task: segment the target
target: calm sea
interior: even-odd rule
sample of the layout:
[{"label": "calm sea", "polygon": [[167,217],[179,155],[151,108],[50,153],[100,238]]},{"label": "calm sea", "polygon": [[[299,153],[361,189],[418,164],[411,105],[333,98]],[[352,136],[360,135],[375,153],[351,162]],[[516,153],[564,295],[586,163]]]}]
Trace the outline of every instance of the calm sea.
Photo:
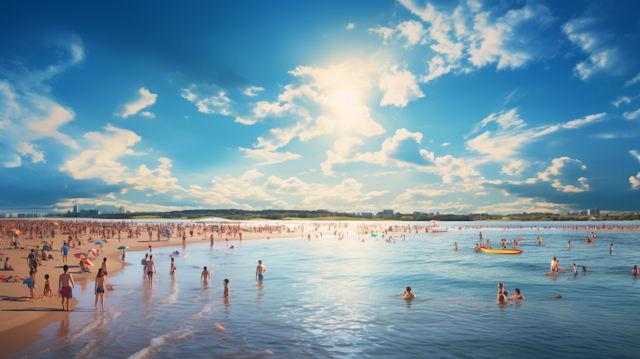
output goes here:
[{"label": "calm sea", "polygon": [[[340,241],[334,237],[244,241],[231,250],[218,241],[212,249],[208,243],[154,249],[158,271],[151,289],[146,283],[140,261],[145,252],[128,252],[126,260],[135,263],[108,281],[118,289],[106,294],[106,312],[94,312],[93,280],[73,292],[80,301],[79,309],[71,314],[68,321],[54,323],[41,330],[45,338],[12,357],[74,358],[255,358],[272,356],[282,358],[375,358],[399,357],[488,358],[505,357],[638,358],[640,354],[640,289],[631,275],[633,264],[640,264],[640,232],[598,231],[595,244],[586,245],[584,239],[590,231],[539,230],[525,229],[511,230],[482,230],[484,236],[497,248],[501,238],[516,239],[522,235],[524,254],[511,256],[472,252],[479,235],[475,230],[412,234],[388,244],[381,236],[364,238],[351,235]],[[502,281],[509,292],[518,287],[527,299],[504,306],[496,305],[497,283]],[[557,256],[562,267],[569,269],[572,262],[587,268],[588,273],[545,276],[553,256]],[[169,275],[170,255],[175,249],[181,253],[175,259],[178,269],[174,280]],[[261,259],[267,270],[262,284],[255,281],[255,268]],[[398,297],[409,284],[418,298],[408,302]],[[211,271],[211,282],[206,286],[199,281],[204,265]],[[222,299],[224,278],[230,279],[231,298],[227,301]],[[542,235],[544,246],[533,244],[537,235]],[[569,240],[580,248],[566,249]],[[547,299],[560,293],[565,299]],[[610,256],[608,247],[613,243],[615,252]],[[454,241],[462,251],[453,251]],[[216,323],[226,330],[217,330]]]}]

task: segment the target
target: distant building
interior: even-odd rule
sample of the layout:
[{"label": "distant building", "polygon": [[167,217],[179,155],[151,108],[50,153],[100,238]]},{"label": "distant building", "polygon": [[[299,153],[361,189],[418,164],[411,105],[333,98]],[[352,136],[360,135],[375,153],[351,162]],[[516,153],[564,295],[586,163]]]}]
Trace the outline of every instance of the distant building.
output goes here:
[{"label": "distant building", "polygon": [[600,212],[599,208],[592,208],[587,210],[587,214],[592,215],[596,215],[600,214]]},{"label": "distant building", "polygon": [[317,209],[316,212],[324,213],[328,213],[330,211],[327,209]]},{"label": "distant building", "polygon": [[413,214],[415,216],[424,215],[428,215],[428,213],[426,212],[418,212],[414,211]]},{"label": "distant building", "polygon": [[74,205],[73,208],[73,209],[72,213],[75,214],[79,214],[79,213],[78,209],[79,211],[78,205]]},{"label": "distant building", "polygon": [[378,216],[383,216],[383,212],[379,212],[375,215]]},{"label": "distant building", "polygon": [[361,211],[360,216],[367,217],[372,217],[373,215],[373,213],[367,212],[362,212]]},{"label": "distant building", "polygon": [[120,206],[119,211],[119,213],[123,214],[126,213],[126,209],[125,206]]},{"label": "distant building", "polygon": [[585,213],[585,211],[580,210],[580,212],[579,210],[577,214],[580,215],[584,215]]},{"label": "distant building", "polygon": [[395,212],[391,209],[385,209],[382,211],[383,215],[384,216],[393,215],[394,213]]}]

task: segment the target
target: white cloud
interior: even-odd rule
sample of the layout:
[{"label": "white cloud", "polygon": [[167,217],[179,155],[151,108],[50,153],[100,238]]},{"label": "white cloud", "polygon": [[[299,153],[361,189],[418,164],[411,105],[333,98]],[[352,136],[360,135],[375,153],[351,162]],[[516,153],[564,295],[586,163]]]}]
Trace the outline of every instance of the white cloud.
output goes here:
[{"label": "white cloud", "polygon": [[310,195],[304,198],[301,202],[305,205],[313,205],[319,207],[326,205],[326,201],[337,202],[345,202],[350,203],[364,201],[381,196],[389,192],[390,191],[375,191],[364,193],[362,191],[363,185],[352,178],[349,178],[344,180],[339,184],[332,187],[324,184],[316,185],[310,191]]},{"label": "white cloud", "polygon": [[141,116],[149,118],[154,118],[156,117],[155,114],[152,113],[147,111],[144,111],[140,113],[140,117]]},{"label": "white cloud", "polygon": [[129,169],[118,161],[119,158],[126,155],[141,155],[128,148],[141,141],[141,137],[131,131],[114,127],[108,123],[104,133],[96,132],[90,132],[84,135],[88,142],[89,146],[95,148],[88,150],[82,151],[76,158],[69,160],[61,167],[61,170],[69,172],[73,178],[79,179],[100,178],[109,184],[116,184],[121,182],[126,179],[125,172]]},{"label": "white cloud", "polygon": [[288,160],[297,159],[301,157],[299,154],[294,154],[290,152],[278,152],[272,151],[265,149],[252,149],[239,147],[239,150],[245,153],[245,157],[259,160],[264,161],[257,164],[262,165],[273,164],[283,162]]},{"label": "white cloud", "polygon": [[632,150],[628,152],[640,162],[640,154],[639,152],[635,150]]},{"label": "white cloud", "polygon": [[261,87],[251,86],[247,88],[246,88],[242,93],[247,96],[252,97],[258,96],[259,95],[254,92],[260,91],[264,91],[264,88]]},{"label": "white cloud", "polygon": [[126,105],[124,112],[120,115],[124,118],[128,118],[128,116],[137,114],[141,110],[147,107],[152,105],[156,103],[157,94],[153,94],[148,90],[144,88],[139,88],[140,98],[133,102]]},{"label": "white cloud", "polygon": [[586,117],[570,121],[569,121],[561,126],[564,128],[569,129],[574,129],[588,123],[595,122],[602,120],[606,115],[606,113],[601,113],[597,114],[594,114],[586,116]]},{"label": "white cloud", "polygon": [[613,106],[614,105],[617,109],[621,104],[629,104],[633,99],[626,96],[619,96],[616,100],[611,102]]},{"label": "white cloud", "polygon": [[449,143],[442,143],[441,146],[444,147],[448,146],[451,144]]},{"label": "white cloud", "polygon": [[21,157],[17,155],[14,155],[14,160],[5,162],[3,164],[5,168],[12,168],[21,166]]},{"label": "white cloud", "polygon": [[416,76],[404,68],[398,71],[398,65],[395,65],[390,68],[390,71],[384,71],[380,78],[379,88],[385,94],[380,103],[380,106],[392,105],[399,107],[405,107],[410,101],[424,97],[424,95],[417,84]]},{"label": "white cloud", "polygon": [[596,28],[597,22],[594,18],[584,17],[569,21],[563,26],[563,30],[571,42],[578,46],[581,50],[589,55],[588,59],[577,64],[574,70],[575,74],[583,80],[586,80],[594,74],[603,71],[616,73],[621,68],[619,49],[611,46],[611,35]]},{"label": "white cloud", "polygon": [[630,86],[635,84],[639,82],[640,82],[640,73],[638,73],[635,77],[630,80],[628,80],[625,84],[625,86]]},{"label": "white cloud", "polygon": [[350,161],[349,157],[351,156],[353,149],[356,145],[363,145],[363,141],[356,137],[343,136],[334,143],[333,150],[326,151],[327,155],[327,159],[320,164],[324,175],[333,176],[337,175],[333,169],[334,164],[344,163]]},{"label": "white cloud", "polygon": [[566,205],[540,201],[536,201],[532,198],[518,198],[515,202],[505,203],[497,203],[489,205],[477,207],[474,212],[483,213],[488,213],[507,214],[527,212],[528,213],[560,213],[565,212],[570,209]]},{"label": "white cloud", "polygon": [[635,190],[640,188],[640,173],[638,173],[635,177],[633,176],[630,177],[629,180],[632,187],[632,190]]},{"label": "white cloud", "polygon": [[44,155],[42,151],[38,151],[33,144],[28,143],[20,141],[14,148],[19,152],[21,156],[31,156],[32,163],[45,162]]},{"label": "white cloud", "polygon": [[237,122],[246,125],[252,125],[256,123],[257,121],[258,120],[249,119],[238,117],[237,116],[234,122]]},{"label": "white cloud", "polygon": [[507,165],[502,166],[501,171],[501,173],[506,174],[511,176],[515,176],[520,177],[522,172],[526,169],[527,165],[521,160],[513,160]]},{"label": "white cloud", "polygon": [[196,88],[194,84],[189,88],[182,88],[181,96],[187,100],[195,104],[199,112],[206,114],[211,114],[232,115],[231,106],[232,101],[227,97],[225,91],[219,91],[217,96],[213,95],[208,97],[198,95],[193,92]]},{"label": "white cloud", "polygon": [[[539,30],[546,27],[552,20],[551,13],[547,7],[540,5],[526,5],[520,9],[509,10],[506,14],[500,16],[498,7],[494,7],[484,12],[480,12],[481,5],[475,1],[463,2],[450,13],[438,11],[432,4],[428,3],[423,7],[415,4],[412,0],[400,0],[400,3],[426,23],[430,24],[420,44],[427,44],[437,54],[430,59],[427,74],[421,76],[421,82],[428,82],[452,71],[459,73],[467,73],[490,64],[497,63],[497,69],[520,68],[539,56],[543,56],[544,52],[540,46],[533,47],[525,45],[539,38]],[[384,34],[380,28],[374,32],[384,35],[395,29],[387,29]],[[406,45],[417,42],[419,32],[414,31],[413,42]]]},{"label": "white cloud", "polygon": [[311,187],[310,185],[306,183],[295,177],[291,177],[287,180],[283,180],[279,178],[274,176],[270,176],[267,181],[263,186],[265,189],[274,191],[279,194],[292,195],[297,195],[307,193]]},{"label": "white cloud", "polygon": [[400,33],[396,36],[399,38],[402,37],[406,37],[407,41],[406,45],[403,47],[407,48],[419,42],[423,38],[427,31],[423,27],[422,23],[412,20],[408,20],[410,21],[405,21],[399,24],[395,29]]},{"label": "white cloud", "polygon": [[357,26],[353,23],[349,23],[346,27],[346,29],[351,30],[355,29],[356,27]]},{"label": "white cloud", "polygon": [[545,171],[538,173],[538,178],[545,182],[552,182],[551,186],[555,188],[559,191],[576,193],[588,191],[590,188],[585,177],[580,177],[577,181],[581,184],[578,186],[570,185],[562,185],[559,177],[562,175],[561,170],[566,166],[571,165],[577,167],[582,170],[586,170],[587,168],[580,160],[576,160],[565,156],[565,157],[556,158],[552,160],[552,165],[548,167]]},{"label": "white cloud", "polygon": [[632,120],[636,118],[640,115],[640,108],[634,111],[626,112],[623,113],[623,117],[627,119],[628,120]]},{"label": "white cloud", "polygon": [[396,30],[395,29],[379,26],[377,27],[379,28],[372,28],[368,29],[369,32],[373,32],[377,34],[383,38],[383,42],[386,46],[387,44],[387,40],[394,34]]}]

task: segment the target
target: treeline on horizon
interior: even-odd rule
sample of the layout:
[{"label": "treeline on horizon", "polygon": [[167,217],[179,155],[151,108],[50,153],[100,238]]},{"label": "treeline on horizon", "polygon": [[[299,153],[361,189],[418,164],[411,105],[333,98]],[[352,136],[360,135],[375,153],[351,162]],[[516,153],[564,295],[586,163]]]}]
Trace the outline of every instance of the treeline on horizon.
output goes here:
[{"label": "treeline on horizon", "polygon": [[233,220],[242,220],[261,219],[276,220],[317,218],[321,219],[325,217],[340,217],[357,219],[411,221],[429,221],[433,220],[444,221],[472,221],[495,220],[542,221],[575,221],[640,220],[640,213],[585,215],[564,215],[549,213],[520,213],[504,215],[482,214],[450,214],[428,215],[398,214],[372,217],[356,215],[352,213],[303,210],[275,210],[275,209],[255,211],[235,209],[200,209],[196,210],[161,212],[110,213],[92,217],[92,218],[115,219],[134,219],[140,217],[154,217],[170,219],[196,219],[210,217],[215,217]]}]

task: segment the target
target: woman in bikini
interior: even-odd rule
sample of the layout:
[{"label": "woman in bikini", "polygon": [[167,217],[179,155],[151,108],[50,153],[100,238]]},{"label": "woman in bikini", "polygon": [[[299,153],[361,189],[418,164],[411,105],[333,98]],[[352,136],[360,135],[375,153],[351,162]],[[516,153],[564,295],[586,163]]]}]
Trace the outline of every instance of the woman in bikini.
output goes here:
[{"label": "woman in bikini", "polygon": [[98,310],[97,303],[98,305],[98,300],[99,296],[101,299],[102,309],[104,312],[104,297],[107,278],[107,276],[103,274],[102,268],[100,268],[96,277],[95,284],[95,295],[96,293],[95,306],[96,310]]},{"label": "woman in bikini", "polygon": [[51,298],[52,296],[51,282],[50,281],[49,276],[47,273],[45,276],[45,282],[43,296],[46,298]]}]

